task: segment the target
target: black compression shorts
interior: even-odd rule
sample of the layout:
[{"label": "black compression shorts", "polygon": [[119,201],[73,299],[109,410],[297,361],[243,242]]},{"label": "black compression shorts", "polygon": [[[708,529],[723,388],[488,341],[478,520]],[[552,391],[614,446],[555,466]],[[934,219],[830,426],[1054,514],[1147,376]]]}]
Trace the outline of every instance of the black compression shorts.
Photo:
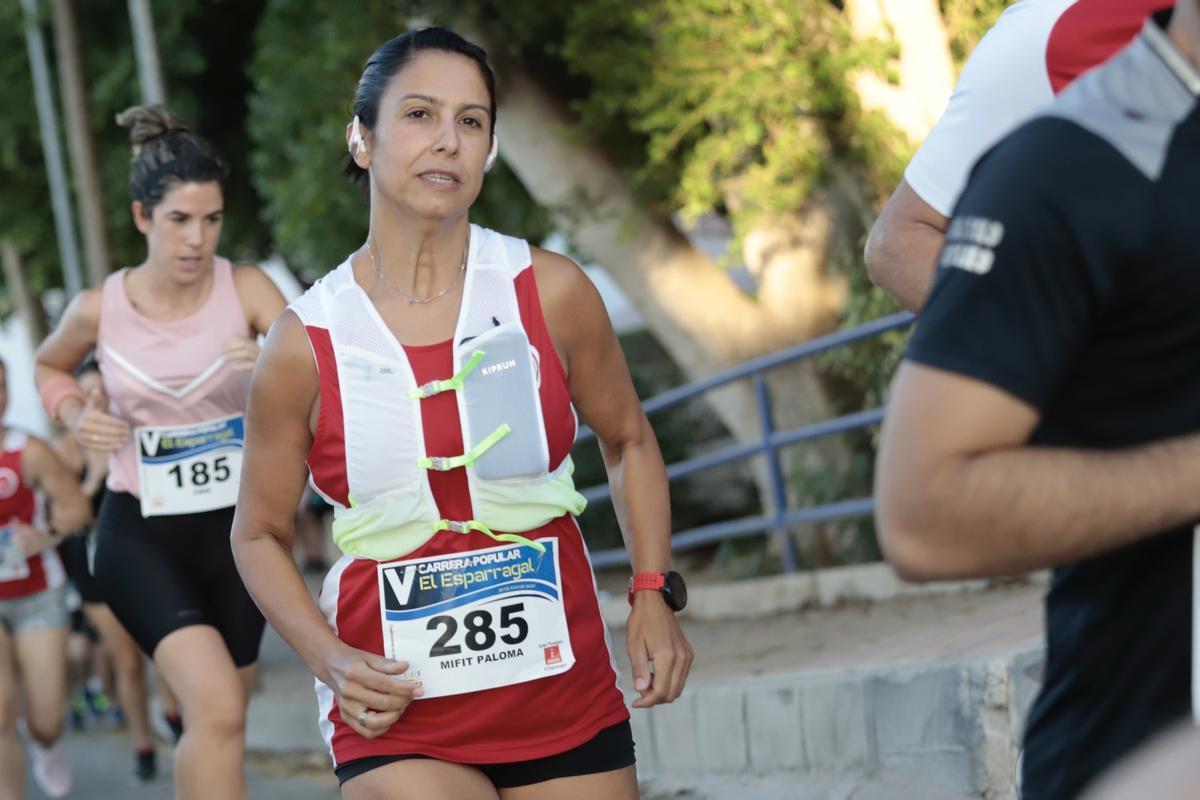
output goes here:
[{"label": "black compression shorts", "polygon": [[[470,764],[478,769],[499,789],[521,787],[559,778],[601,773],[625,768],[635,763],[634,744],[629,720],[599,731],[592,739],[573,749],[553,756],[526,761],[498,764]],[[341,785],[348,781],[371,770],[397,761],[430,757],[418,754],[399,754],[359,758],[338,766],[334,771]]]},{"label": "black compression shorts", "polygon": [[105,600],[145,653],[152,656],[157,645],[171,632],[192,625],[211,625],[219,631],[237,667],[256,663],[265,621],[240,579],[232,555],[230,536],[234,507],[186,515],[142,517],[139,499],[128,493],[107,492],[96,523],[95,577]]}]

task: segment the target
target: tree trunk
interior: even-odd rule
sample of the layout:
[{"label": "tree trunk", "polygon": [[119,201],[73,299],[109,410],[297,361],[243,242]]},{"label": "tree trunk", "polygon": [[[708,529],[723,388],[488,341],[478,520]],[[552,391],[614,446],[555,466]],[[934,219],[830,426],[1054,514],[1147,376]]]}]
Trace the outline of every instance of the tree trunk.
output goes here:
[{"label": "tree trunk", "polygon": [[34,347],[44,338],[47,332],[46,318],[43,308],[34,298],[28,287],[17,250],[7,238],[0,242],[0,261],[14,311],[19,315],[26,327],[30,342]]},{"label": "tree trunk", "polygon": [[[500,138],[503,156],[537,201],[551,210],[583,252],[607,269],[645,318],[649,328],[690,378],[704,377],[735,363],[804,340],[833,328],[843,295],[841,287],[824,273],[824,252],[832,225],[828,209],[818,204],[810,214],[785,221],[748,237],[751,260],[762,263],[760,302],[746,295],[666,217],[649,215],[638,206],[618,172],[603,155],[567,132],[571,122],[563,107],[523,74],[509,71],[501,101]],[[756,416],[741,405],[719,411],[729,428],[743,440],[757,434]]]},{"label": "tree trunk", "polygon": [[66,133],[75,181],[75,190],[80,209],[87,266],[88,285],[99,286],[110,271],[110,254],[97,159],[90,123],[90,116],[74,0],[54,0],[55,48],[59,66],[60,85],[65,109]]},{"label": "tree trunk", "polygon": [[936,0],[846,0],[845,9],[855,35],[861,39],[875,37],[894,40],[900,49],[897,71],[899,80],[895,85],[889,84],[880,76],[863,73],[856,81],[861,99],[867,108],[882,111],[915,145],[920,143],[942,114],[954,85],[955,73],[942,17]]},{"label": "tree trunk", "polygon": [[[758,300],[747,295],[666,217],[647,214],[636,202],[618,171],[599,151],[570,133],[571,119],[562,105],[517,69],[508,70],[500,104],[500,141],[504,158],[536,200],[551,211],[577,247],[608,270],[645,319],[650,330],[690,379],[702,378],[734,364],[829,331],[836,325],[845,287],[826,272],[826,259],[837,221],[833,204],[820,197],[804,213],[772,223],[746,237],[746,263],[759,279]],[[777,369],[770,376],[777,426],[783,430],[830,416],[826,395],[810,364]],[[747,381],[708,395],[714,410],[737,439],[746,443],[761,438],[761,425],[753,390]],[[770,507],[770,492],[764,490],[765,471],[759,471],[758,480],[765,507]],[[832,456],[845,450],[837,441],[821,445]]]}]

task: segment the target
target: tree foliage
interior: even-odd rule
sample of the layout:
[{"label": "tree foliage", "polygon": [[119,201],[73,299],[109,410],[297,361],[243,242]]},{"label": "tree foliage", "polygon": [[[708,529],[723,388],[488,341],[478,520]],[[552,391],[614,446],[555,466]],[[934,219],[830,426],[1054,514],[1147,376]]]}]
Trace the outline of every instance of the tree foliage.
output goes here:
[{"label": "tree foliage", "polygon": [[[496,65],[502,95],[507,71],[521,69],[566,103],[576,116],[570,133],[604,149],[648,214],[717,215],[728,218],[738,238],[835,194],[852,209],[828,268],[844,275],[850,289],[842,321],[851,326],[897,309],[892,301],[868,281],[861,264],[861,234],[911,155],[908,144],[881,114],[863,110],[854,77],[866,71],[887,75],[897,51],[890,41],[856,39],[838,0],[600,0],[552,4],[537,0],[276,0],[178,0],[153,5],[171,107],[222,150],[232,165],[222,252],[238,258],[260,258],[277,251],[306,278],[322,274],[362,241],[368,224],[367,202],[342,175],[353,91],[365,60],[378,45],[419,19],[443,23],[487,44]],[[8,110],[0,127],[0,238],[11,238],[27,262],[35,291],[61,282],[19,3],[0,3],[0,102]],[[129,221],[127,134],[112,121],[116,112],[138,102],[139,92],[125,0],[76,2],[115,266],[139,262],[145,246]],[[843,409],[879,404],[906,337],[894,335],[826,356],[821,367]],[[472,212],[473,220],[538,242],[550,232],[550,220],[501,161]],[[952,54],[960,63],[1005,5],[1006,0],[940,0]],[[846,474],[799,476],[812,500],[835,499],[870,482],[870,458],[856,458]],[[53,57],[51,30],[43,20],[48,48]],[[869,454],[869,440],[855,446]]]},{"label": "tree foliage", "polygon": [[[381,43],[405,30],[413,7],[399,2],[369,2],[358,5],[353,13],[346,13],[344,4],[327,0],[270,0],[257,31],[255,55],[249,69],[255,86],[250,101],[249,132],[256,146],[252,161],[255,184],[265,199],[264,211],[280,251],[301,271],[316,275],[335,265],[364,240],[368,223],[366,199],[341,174],[346,159],[345,128],[351,117],[354,89],[366,60]],[[502,161],[487,177],[482,195],[471,213],[476,222],[539,241],[551,233],[548,217],[531,199]]]},{"label": "tree foliage", "polygon": [[[245,160],[249,149],[244,129],[248,85],[244,65],[263,0],[216,4],[193,0],[180,0],[169,4],[154,4],[155,23],[170,108],[216,145],[232,165],[226,196],[227,215],[221,251],[238,259],[250,259],[268,254],[270,232],[259,222],[259,200],[250,183]],[[20,6],[16,2],[0,4],[0,102],[8,110],[0,127],[0,185],[5,186],[5,199],[0,205],[0,237],[10,237],[22,256],[35,291],[62,284],[60,261],[50,209],[50,200]],[[141,101],[126,2],[115,0],[76,4],[89,97],[90,117],[97,153],[114,268],[143,260],[146,246],[131,222],[127,185],[130,154],[127,131],[115,124],[115,113]],[[47,9],[41,21],[48,56],[54,71],[54,40]],[[65,121],[59,106],[59,125]]]},{"label": "tree foliage", "polygon": [[949,47],[952,56],[961,67],[979,40],[994,23],[1000,14],[1009,4],[1010,0],[941,0],[940,6],[947,30]]},{"label": "tree foliage", "polygon": [[[838,6],[825,0],[611,0],[549,5],[536,0],[451,0],[447,2],[372,0],[357,5],[353,14],[332,0],[251,0],[236,3],[183,0],[154,6],[157,33],[172,108],[223,149],[232,166],[223,251],[242,258],[263,257],[275,246],[308,270],[327,267],[360,240],[365,227],[364,204],[340,177],[345,125],[357,73],[373,47],[406,27],[415,14],[481,33],[503,63],[521,64],[574,106],[580,134],[604,143],[650,209],[691,215],[725,213],[740,233],[772,215],[796,210],[825,182],[850,179],[876,201],[897,176],[907,153],[883,120],[860,109],[850,76],[858,69],[885,70],[890,52],[887,43],[855,41]],[[38,289],[61,281],[19,3],[0,4],[0,99],[10,111],[0,129],[0,178],[8,191],[0,210],[0,232],[18,245]],[[77,4],[115,265],[139,261],[144,248],[128,217],[127,140],[112,118],[117,111],[138,101],[139,93],[126,5],[118,0]],[[485,222],[538,238],[548,230],[547,216],[536,208],[510,172],[501,168],[491,175],[476,216]],[[1004,0],[941,0],[954,53],[961,58],[1004,6]],[[51,57],[53,40],[46,11],[43,28]]]}]

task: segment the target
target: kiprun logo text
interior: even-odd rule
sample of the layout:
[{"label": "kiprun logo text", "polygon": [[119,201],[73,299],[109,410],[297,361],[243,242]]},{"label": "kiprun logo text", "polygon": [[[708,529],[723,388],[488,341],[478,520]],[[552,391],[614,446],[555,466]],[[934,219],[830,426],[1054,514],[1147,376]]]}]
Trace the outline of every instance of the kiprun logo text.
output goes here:
[{"label": "kiprun logo text", "polygon": [[514,358],[485,367],[481,370],[481,374],[485,376],[493,374],[510,369],[515,368],[517,364]]},{"label": "kiprun logo text", "polygon": [[974,274],[982,275],[987,273],[992,269],[995,258],[995,249],[1003,239],[1005,230],[1003,223],[988,218],[967,216],[954,219],[947,232],[945,245],[939,263],[943,267],[961,269]]}]

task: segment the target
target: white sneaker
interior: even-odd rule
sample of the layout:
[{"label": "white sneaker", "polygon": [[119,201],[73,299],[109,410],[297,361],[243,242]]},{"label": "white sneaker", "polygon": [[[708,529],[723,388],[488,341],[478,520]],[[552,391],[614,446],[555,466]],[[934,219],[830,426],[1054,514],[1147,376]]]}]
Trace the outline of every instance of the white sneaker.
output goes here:
[{"label": "white sneaker", "polygon": [[31,740],[29,750],[32,776],[40,790],[48,797],[56,800],[69,794],[73,785],[71,767],[65,750],[59,742],[49,748],[44,748]]}]

